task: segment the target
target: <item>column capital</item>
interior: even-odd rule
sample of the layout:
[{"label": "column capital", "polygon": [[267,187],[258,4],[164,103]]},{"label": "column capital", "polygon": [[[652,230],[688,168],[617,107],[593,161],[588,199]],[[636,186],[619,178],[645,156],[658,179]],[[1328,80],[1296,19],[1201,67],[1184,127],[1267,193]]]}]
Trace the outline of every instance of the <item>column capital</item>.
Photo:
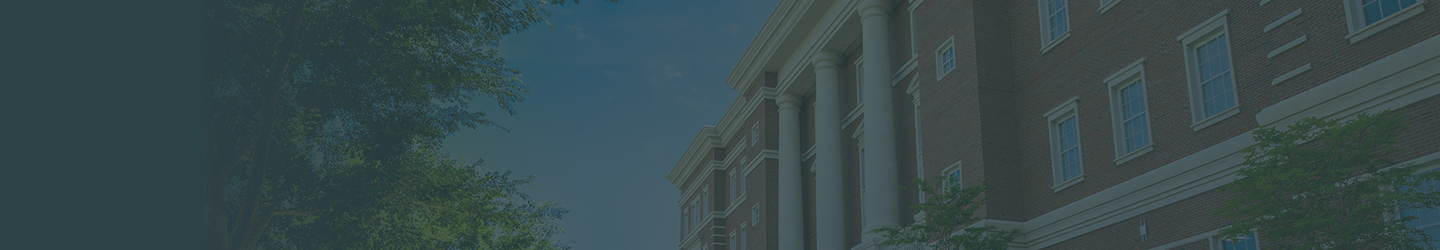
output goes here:
[{"label": "column capital", "polygon": [[776,101],[778,105],[780,110],[789,109],[798,109],[800,104],[801,98],[798,94],[782,94],[776,97]]},{"label": "column capital", "polygon": [[857,8],[862,18],[867,18],[873,16],[887,17],[891,7],[893,4],[891,0],[862,0]]},{"label": "column capital", "polygon": [[840,53],[833,51],[826,50],[815,53],[812,57],[811,60],[812,65],[817,69],[822,68],[834,68],[838,69],[839,61],[841,57]]}]

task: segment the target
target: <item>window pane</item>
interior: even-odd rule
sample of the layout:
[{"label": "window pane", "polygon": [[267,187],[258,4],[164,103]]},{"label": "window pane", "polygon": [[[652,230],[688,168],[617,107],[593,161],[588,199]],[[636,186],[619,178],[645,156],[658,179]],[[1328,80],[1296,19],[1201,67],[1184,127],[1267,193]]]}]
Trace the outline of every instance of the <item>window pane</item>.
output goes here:
[{"label": "window pane", "polygon": [[1062,7],[1057,13],[1055,18],[1059,24],[1058,27],[1056,35],[1062,34],[1068,31],[1068,27],[1066,13],[1067,15],[1067,10],[1063,8],[1063,2]]},{"label": "window pane", "polygon": [[950,177],[955,179],[955,180],[952,184],[954,188],[958,188],[956,190],[963,187],[963,184],[961,179],[960,178],[960,172],[958,169],[955,171],[950,173]]},{"label": "window pane", "polygon": [[1382,0],[1380,2],[1382,6],[1382,16],[1389,16],[1397,12],[1400,8],[1398,0]]},{"label": "window pane", "polygon": [[1073,117],[1065,122],[1063,129],[1065,130],[1064,138],[1062,139],[1062,143],[1063,147],[1067,149],[1076,145],[1078,141],[1076,137],[1074,122]]},{"label": "window pane", "polygon": [[1080,175],[1078,154],[1074,151],[1069,151],[1065,158],[1067,163],[1065,169],[1065,179],[1069,180],[1076,177]]},{"label": "window pane", "polygon": [[1138,139],[1136,139],[1136,143],[1133,144],[1135,149],[1150,144],[1149,137],[1149,133],[1147,121],[1147,114],[1140,114],[1136,119],[1132,120],[1136,125],[1138,133],[1134,136]]},{"label": "window pane", "polygon": [[1363,6],[1365,18],[1367,24],[1371,24],[1381,19],[1383,16],[1380,9],[1380,4],[1377,2],[1372,1],[1372,2],[1367,3]]},{"label": "window pane", "polygon": [[1216,79],[1216,85],[1217,91],[1220,95],[1217,99],[1219,108],[1217,112],[1233,107],[1235,102],[1234,93],[1232,89],[1231,73],[1227,72]]},{"label": "window pane", "polygon": [[1403,9],[1411,6],[1415,4],[1415,0],[1400,0],[1399,3],[1400,6],[1399,7]]},{"label": "window pane", "polygon": [[1221,240],[1222,244],[1226,250],[1254,250],[1258,249],[1258,243],[1253,232],[1245,235],[1240,235],[1236,237],[1228,239]]}]

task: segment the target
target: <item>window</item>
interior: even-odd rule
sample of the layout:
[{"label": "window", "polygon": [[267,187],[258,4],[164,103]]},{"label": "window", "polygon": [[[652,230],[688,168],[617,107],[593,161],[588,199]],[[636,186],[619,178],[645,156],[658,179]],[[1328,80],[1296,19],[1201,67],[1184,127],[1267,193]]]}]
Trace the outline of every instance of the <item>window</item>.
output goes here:
[{"label": "window", "polygon": [[1233,78],[1226,51],[1228,51],[1225,36],[1221,35],[1207,42],[1195,49],[1198,56],[1197,61],[1201,92],[1202,102],[1205,117],[1213,116],[1236,105],[1233,87]]},{"label": "window", "polygon": [[739,250],[745,250],[747,247],[747,240],[748,236],[747,232],[746,227],[745,225],[741,225],[740,231],[739,244]]},{"label": "window", "polygon": [[1038,4],[1041,27],[1042,46],[1041,51],[1042,55],[1069,36],[1067,0],[1037,0]]},{"label": "window", "polygon": [[697,200],[692,202],[691,207],[692,213],[691,211],[692,228],[701,226],[703,223],[702,219],[703,217],[700,210],[701,208],[700,202],[697,198]]},{"label": "window", "polygon": [[760,138],[759,137],[759,123],[757,123],[752,126],[751,137],[751,141],[749,145],[754,146],[756,142],[758,142]]},{"label": "window", "polygon": [[857,105],[863,103],[863,87],[864,77],[863,58],[857,58],[855,63],[856,81],[856,101]]},{"label": "window", "polygon": [[936,63],[937,80],[944,77],[946,75],[956,67],[956,63],[954,57],[954,38],[952,37],[937,49],[935,53]]},{"label": "window", "polygon": [[728,236],[729,239],[728,244],[728,249],[738,249],[737,240],[736,235],[737,235],[736,231],[731,231],[731,232]]},{"label": "window", "polygon": [[859,177],[860,186],[862,194],[866,189],[866,184],[865,186],[866,181],[865,163],[864,159],[865,153],[865,149],[861,148],[858,155],[857,169],[859,173],[860,179]]},{"label": "window", "polygon": [[1238,106],[1228,40],[1228,32],[1226,15],[1229,10],[1225,10],[1177,38],[1184,44],[1191,103],[1192,119],[1192,128],[1196,131],[1238,113]]},{"label": "window", "polygon": [[702,192],[701,201],[701,208],[702,218],[707,216],[711,212],[712,208],[710,204],[710,198],[708,195],[708,190],[703,193]]},{"label": "window", "polygon": [[1115,137],[1116,158],[1115,162],[1118,165],[1153,149],[1151,142],[1147,106],[1147,97],[1143,69],[1145,59],[1142,58],[1120,70],[1104,80],[1109,87],[1110,93],[1113,129]]},{"label": "window", "polygon": [[736,171],[731,169],[729,176],[729,191],[728,189],[729,197],[729,203],[733,203],[736,202],[737,194],[737,186]]},{"label": "window", "polygon": [[751,212],[751,224],[755,224],[758,223],[759,217],[760,215],[759,204],[757,204],[752,207]]},{"label": "window", "polygon": [[747,173],[745,173],[743,164],[741,165],[739,181],[739,192],[737,196],[738,197],[742,197],[746,194],[747,180]]},{"label": "window", "polygon": [[[961,161],[957,161],[946,168],[942,170],[942,175],[946,177],[944,185],[950,188],[954,188],[958,190],[958,188],[963,188],[963,181],[961,171]],[[950,178],[954,178],[952,182]]]},{"label": "window", "polygon": [[1237,235],[1233,237],[1218,237],[1220,236],[1211,237],[1211,248],[1214,250],[1258,250],[1258,239],[1256,233],[1253,231],[1243,235]]},{"label": "window", "polygon": [[1080,154],[1080,142],[1076,111],[1076,104],[1078,97],[1065,102],[1045,114],[1049,122],[1049,130],[1051,146],[1052,169],[1054,177],[1052,190],[1057,192],[1062,189],[1083,180],[1083,172]]},{"label": "window", "polygon": [[[1416,217],[1416,219],[1407,222],[1407,225],[1421,230],[1432,237],[1440,237],[1440,209],[1434,208],[1425,208],[1423,209],[1405,210],[1400,213],[1401,216]],[[1423,190],[1434,188],[1440,184],[1434,181],[1424,183],[1421,187],[1417,187]]]},{"label": "window", "polygon": [[1416,15],[1424,11],[1423,0],[1344,0],[1345,8],[1348,19],[1349,33],[1347,37],[1352,44],[1367,37]]},{"label": "window", "polygon": [[919,56],[916,50],[916,36],[915,15],[915,10],[918,5],[913,0],[912,3],[908,10],[909,28],[910,39],[909,39],[912,58]]},{"label": "window", "polygon": [[682,222],[681,220],[682,226],[682,239],[689,231],[689,225],[691,224],[689,221],[689,214],[688,209],[682,209]]}]

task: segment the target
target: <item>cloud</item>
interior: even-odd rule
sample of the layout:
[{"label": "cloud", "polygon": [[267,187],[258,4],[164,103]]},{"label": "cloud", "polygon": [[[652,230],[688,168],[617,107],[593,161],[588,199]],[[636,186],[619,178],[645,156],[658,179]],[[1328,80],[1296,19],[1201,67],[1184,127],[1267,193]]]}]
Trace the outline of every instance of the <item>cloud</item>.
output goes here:
[{"label": "cloud", "polygon": [[645,66],[647,72],[649,83],[658,92],[662,92],[661,88],[685,78],[689,73],[689,65],[684,63],[674,63],[656,59],[648,62]]},{"label": "cloud", "polygon": [[576,25],[572,24],[571,24],[566,26],[566,27],[570,33],[574,34],[580,39],[587,39],[588,35],[584,32],[584,29]]},{"label": "cloud", "polygon": [[609,70],[605,70],[604,73],[609,76],[612,77],[614,77],[618,75],[618,74],[613,71]]}]

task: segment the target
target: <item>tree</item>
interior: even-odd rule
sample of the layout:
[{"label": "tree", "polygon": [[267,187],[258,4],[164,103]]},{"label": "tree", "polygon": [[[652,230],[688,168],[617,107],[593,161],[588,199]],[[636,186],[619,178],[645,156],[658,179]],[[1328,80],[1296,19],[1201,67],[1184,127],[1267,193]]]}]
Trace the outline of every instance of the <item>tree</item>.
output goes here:
[{"label": "tree", "polygon": [[467,111],[470,98],[490,98],[513,116],[512,104],[523,100],[526,91],[518,82],[520,71],[507,68],[495,49],[501,37],[544,21],[546,5],[565,3],[510,0],[212,0],[208,10],[208,72],[206,198],[206,240],[208,249],[340,249],[407,248],[480,249],[563,249],[548,238],[560,229],[550,224],[566,211],[549,203],[534,203],[516,189],[531,179],[511,180],[507,173],[475,173],[480,163],[467,164],[436,152],[443,138],[463,128],[491,125],[482,112]]},{"label": "tree", "polygon": [[1417,174],[1418,166],[1411,164],[1397,165],[1393,155],[1400,150],[1395,145],[1397,135],[1406,129],[1402,114],[1387,110],[1374,114],[1359,114],[1354,120],[1306,118],[1289,125],[1287,130],[1264,126],[1253,133],[1257,143],[1243,150],[1247,155],[1239,174],[1243,178],[1222,186],[1222,190],[1235,196],[1213,212],[1235,222],[1220,231],[1219,235],[1240,235],[1256,230],[1278,249],[1433,249],[1433,238],[1406,223],[1417,219],[1413,216],[1399,216],[1399,212],[1440,206],[1440,190],[1433,185],[1424,185],[1440,180],[1440,172],[1432,171]]},{"label": "tree", "polygon": [[927,201],[912,207],[924,213],[924,219],[902,227],[886,227],[873,230],[882,234],[885,240],[880,243],[887,246],[904,245],[915,245],[925,249],[989,249],[1000,250],[1007,249],[1006,245],[1020,235],[1020,230],[1001,230],[993,225],[970,227],[982,219],[975,217],[975,212],[984,204],[985,198],[980,196],[986,191],[984,180],[980,185],[958,188],[944,183],[959,183],[955,176],[942,176],[939,184],[916,178],[915,182],[925,194],[930,195]]}]

